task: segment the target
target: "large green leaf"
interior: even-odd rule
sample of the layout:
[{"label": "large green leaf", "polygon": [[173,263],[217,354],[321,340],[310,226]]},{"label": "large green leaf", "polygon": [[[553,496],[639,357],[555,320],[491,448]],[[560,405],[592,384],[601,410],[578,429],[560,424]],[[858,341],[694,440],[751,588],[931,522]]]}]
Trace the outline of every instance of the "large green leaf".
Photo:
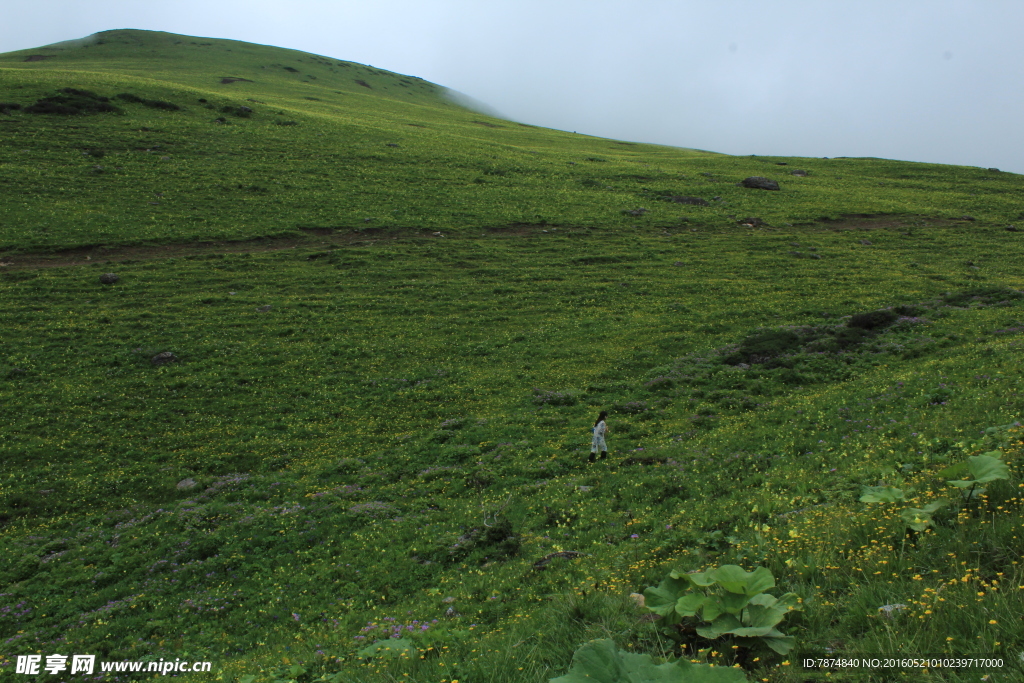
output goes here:
[{"label": "large green leaf", "polygon": [[[734,615],[738,616],[750,600],[752,598],[746,594],[730,593],[725,593],[721,598],[721,611],[727,612]],[[714,620],[714,616],[707,616],[707,611],[705,611],[705,620]]]},{"label": "large green leaf", "polygon": [[699,593],[687,593],[679,598],[675,605],[675,611],[682,616],[696,616],[697,613],[705,604],[707,597]]},{"label": "large green leaf", "polygon": [[775,586],[775,581],[770,571],[763,567],[758,567],[752,572],[748,572],[736,565],[724,565],[711,571],[707,574],[724,589],[731,593],[738,593],[751,596],[764,591]]},{"label": "large green leaf", "polygon": [[743,628],[739,618],[731,614],[725,613],[720,615],[713,621],[709,625],[696,628],[699,635],[703,637],[711,639],[716,638],[725,633],[730,633],[739,628]]},{"label": "large green leaf", "polygon": [[681,593],[690,588],[690,581],[677,575],[677,572],[673,571],[656,587],[650,587],[644,590],[645,602],[647,608],[663,617],[668,617],[672,616]]},{"label": "large green leaf", "polygon": [[961,488],[969,488],[996,480],[1009,478],[1009,472],[1006,464],[996,456],[1001,454],[996,450],[988,453],[968,458],[967,467],[972,480],[948,480],[946,484]]},{"label": "large green leaf", "polygon": [[765,636],[775,630],[773,627],[769,626],[757,627],[746,626],[727,631],[726,633],[742,637],[755,637],[759,638]]},{"label": "large green leaf", "polygon": [[998,451],[994,451],[989,453],[970,457],[968,459],[970,474],[978,483],[986,483],[997,480],[1010,478],[1007,464],[997,457],[992,457],[1000,455]]},{"label": "large green leaf", "polygon": [[936,473],[936,476],[940,478],[947,478],[958,477],[968,472],[968,463],[965,461],[961,461],[943,469]]},{"label": "large green leaf", "polygon": [[[777,625],[791,611],[797,607],[799,597],[793,593],[787,593],[781,600],[766,594],[762,594],[755,597],[747,608],[744,622],[747,627],[756,628],[771,628]],[[737,635],[755,635],[753,634],[737,633]]]},{"label": "large green leaf", "polygon": [[800,610],[800,596],[792,591],[777,598],[768,594],[762,594],[752,597],[750,601],[751,603],[765,606],[780,605],[792,610]]},{"label": "large green leaf", "polygon": [[684,659],[656,665],[650,656],[619,651],[611,639],[602,639],[587,644],[575,651],[569,674],[557,678],[549,679],[549,683],[743,683],[747,679],[741,670],[724,667],[712,667],[705,665],[695,665]]},{"label": "large green leaf", "polygon": [[716,579],[712,575],[715,570],[709,570],[705,572],[695,572],[678,575],[684,579],[699,587],[707,587],[716,583]]},{"label": "large green leaf", "polygon": [[859,501],[869,503],[889,503],[901,501],[905,498],[904,490],[890,486],[862,486],[862,494]]},{"label": "large green leaf", "polygon": [[788,654],[795,644],[795,637],[791,636],[786,636],[777,630],[759,638],[763,641],[774,651],[782,655]]},{"label": "large green leaf", "polygon": [[923,531],[933,523],[932,514],[946,504],[946,500],[939,500],[931,503],[922,508],[906,508],[901,513],[901,519],[912,529],[919,531]]}]

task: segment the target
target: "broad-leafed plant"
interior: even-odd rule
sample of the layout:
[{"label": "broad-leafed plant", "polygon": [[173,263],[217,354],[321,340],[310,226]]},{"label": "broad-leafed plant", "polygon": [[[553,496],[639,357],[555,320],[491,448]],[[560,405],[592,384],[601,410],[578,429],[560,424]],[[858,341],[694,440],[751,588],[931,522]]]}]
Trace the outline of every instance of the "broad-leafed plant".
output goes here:
[{"label": "broad-leafed plant", "polygon": [[775,587],[775,580],[770,571],[762,566],[749,573],[737,565],[725,565],[704,572],[686,573],[674,569],[658,586],[645,589],[646,606],[653,612],[660,615],[668,625],[678,624],[685,618],[698,620],[696,631],[702,638],[713,639],[729,635],[740,641],[761,642],[780,654],[787,654],[794,647],[795,639],[782,633],[777,626],[791,610],[800,609],[800,597],[791,591],[778,598],[764,591]]},{"label": "broad-leafed plant", "polygon": [[574,653],[570,673],[557,678],[549,679],[549,683],[739,683],[748,680],[743,672],[734,668],[691,663],[684,658],[659,664],[649,655],[619,651],[614,642],[608,639],[594,641],[582,646]]}]

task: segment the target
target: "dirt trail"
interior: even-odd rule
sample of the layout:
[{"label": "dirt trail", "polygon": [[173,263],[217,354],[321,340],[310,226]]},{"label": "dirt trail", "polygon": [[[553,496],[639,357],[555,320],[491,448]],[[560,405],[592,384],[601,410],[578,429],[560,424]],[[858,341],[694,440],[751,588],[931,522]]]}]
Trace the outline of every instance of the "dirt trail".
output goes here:
[{"label": "dirt trail", "polygon": [[311,249],[339,246],[360,242],[397,239],[415,237],[407,233],[370,229],[357,232],[337,232],[325,229],[311,229],[306,231],[308,236],[268,237],[237,241],[200,241],[162,245],[136,246],[94,246],[34,253],[12,254],[0,254],[0,273],[26,269],[76,266],[129,261],[148,260],[222,253],[263,253],[303,247]]},{"label": "dirt trail", "polygon": [[[256,238],[238,241],[198,241],[175,244],[144,246],[96,246],[32,253],[0,253],[0,273],[28,269],[77,266],[224,253],[264,253],[298,248],[317,249],[383,241],[437,239],[463,239],[476,237],[478,233],[449,234],[381,228],[366,228],[358,230],[343,228],[302,228],[305,235],[297,236]],[[838,231],[865,230],[891,230],[912,234],[913,229],[945,227],[967,224],[964,220],[917,217],[898,217],[858,215],[806,225],[771,229],[793,231],[813,230]],[[483,229],[481,233],[493,237],[526,237],[544,234],[566,234],[586,230],[535,224],[514,224],[506,226]],[[675,230],[688,231],[692,229],[684,226]]]}]

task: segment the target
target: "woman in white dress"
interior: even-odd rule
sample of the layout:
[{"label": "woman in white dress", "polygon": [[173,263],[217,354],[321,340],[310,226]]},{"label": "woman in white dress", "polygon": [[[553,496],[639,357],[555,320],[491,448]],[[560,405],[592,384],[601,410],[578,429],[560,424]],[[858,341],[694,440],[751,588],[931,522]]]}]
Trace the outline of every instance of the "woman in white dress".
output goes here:
[{"label": "woman in white dress", "polygon": [[601,411],[593,428],[592,449],[588,459],[591,463],[595,461],[595,456],[599,451],[601,459],[607,458],[607,448],[605,439],[608,429],[605,420],[607,416],[607,411]]}]

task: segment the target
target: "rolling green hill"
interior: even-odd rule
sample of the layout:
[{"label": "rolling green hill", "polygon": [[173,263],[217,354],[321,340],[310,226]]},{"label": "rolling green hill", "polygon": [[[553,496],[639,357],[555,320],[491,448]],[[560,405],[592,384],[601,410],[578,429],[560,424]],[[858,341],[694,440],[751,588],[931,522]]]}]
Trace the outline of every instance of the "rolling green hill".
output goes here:
[{"label": "rolling green hill", "polygon": [[445,89],[416,77],[397,74],[360,64],[297,51],[230,40],[191,37],[161,32],[134,30],[114,30],[95,34],[84,39],[62,42],[40,48],[0,54],[0,63],[7,67],[31,65],[33,71],[67,72],[71,71],[136,77],[194,87],[212,92],[219,85],[232,85],[242,91],[293,100],[312,94],[308,86],[337,95],[367,95],[442,108],[452,106],[445,96]]},{"label": "rolling green hill", "polygon": [[[495,119],[460,108],[445,98],[443,88],[416,79],[322,57],[275,48],[141,31],[112,31],[69,44],[0,55],[0,88],[9,107],[0,109],[0,142],[6,151],[0,167],[0,184],[6,196],[22,198],[0,206],[0,249],[10,251],[298,236],[310,230],[373,228],[476,233],[482,228],[545,224],[605,228],[642,227],[724,227],[752,216],[778,228],[852,214],[920,215],[957,219],[966,214],[1000,228],[1018,218],[1024,187],[1016,175],[980,169],[866,159],[737,158],[705,152],[592,138]],[[73,116],[26,113],[39,99],[73,97],[57,92],[65,88],[92,92],[118,111]],[[780,193],[736,187],[747,176],[768,176],[783,183]],[[708,205],[672,202],[672,198],[695,197]]]},{"label": "rolling green hill", "polygon": [[[606,637],[636,655],[736,666],[741,681],[1014,680],[1024,675],[1021,369],[1024,320],[1023,178],[994,170],[884,160],[740,157],[569,134],[485,116],[454,104],[439,85],[341,60],[231,41],[120,29],[72,42],[0,55],[0,289],[0,671],[13,672],[19,655],[93,654],[105,662],[211,661],[214,672],[183,676],[195,681],[541,682],[568,673],[577,647]],[[770,570],[775,585],[713,632],[715,592],[666,575],[728,566]],[[973,657],[970,667],[898,664],[805,671],[804,657]],[[610,458],[589,463],[590,428],[599,410],[608,410]],[[728,668],[690,670],[682,680],[728,680]],[[744,187],[751,175],[778,181],[778,191]],[[711,599],[684,617],[687,589]]]}]

